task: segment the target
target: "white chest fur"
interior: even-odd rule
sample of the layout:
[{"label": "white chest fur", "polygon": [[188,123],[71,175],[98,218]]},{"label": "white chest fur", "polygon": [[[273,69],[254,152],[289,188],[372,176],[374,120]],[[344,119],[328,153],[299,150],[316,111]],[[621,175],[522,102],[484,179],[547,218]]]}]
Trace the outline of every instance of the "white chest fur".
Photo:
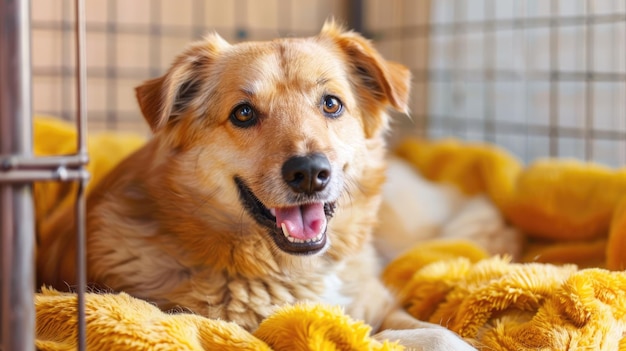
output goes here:
[{"label": "white chest fur", "polygon": [[335,272],[324,277],[324,281],[325,289],[323,294],[321,297],[322,302],[332,305],[347,306],[352,302],[352,299],[342,293],[343,282]]}]

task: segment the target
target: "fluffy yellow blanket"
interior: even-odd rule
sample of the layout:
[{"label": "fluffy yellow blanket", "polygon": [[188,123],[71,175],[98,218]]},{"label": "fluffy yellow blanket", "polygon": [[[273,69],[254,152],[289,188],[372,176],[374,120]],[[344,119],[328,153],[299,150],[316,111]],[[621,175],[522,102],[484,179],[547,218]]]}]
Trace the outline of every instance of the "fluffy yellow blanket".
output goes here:
[{"label": "fluffy yellow blanket", "polygon": [[399,291],[400,299],[410,314],[422,320],[442,324],[475,344],[481,350],[626,350],[626,272],[616,272],[595,268],[578,270],[574,265],[556,265],[541,263],[511,263],[507,258],[497,257],[488,258],[482,254],[470,243],[452,242],[430,242],[414,248],[390,264],[384,273],[385,282]]},{"label": "fluffy yellow blanket", "polygon": [[[448,241],[421,244],[390,263],[383,274],[384,281],[395,290],[408,312],[421,319],[441,324],[455,331],[482,350],[626,350],[626,272],[597,268],[579,269],[574,265],[555,265],[548,263],[511,263],[507,258],[491,257],[470,242]],[[572,262],[568,257],[580,259],[579,253],[585,253],[583,264],[590,267],[593,259],[604,267],[621,270],[624,266],[623,250],[626,238],[626,206],[621,198],[626,192],[626,178],[623,172],[579,164],[548,161],[526,168],[505,152],[488,145],[467,145],[456,142],[428,143],[413,141],[402,146],[398,152],[431,179],[454,182],[468,193],[486,192],[509,220],[537,240],[528,250],[542,253],[541,258],[553,257],[555,262]],[[281,307],[251,334],[234,324],[190,314],[166,314],[150,304],[124,294],[90,293],[87,298],[88,346],[90,350],[247,350],[393,350],[402,348],[392,342],[380,343],[369,337],[369,327],[346,316],[336,307],[306,304]],[[70,350],[76,347],[76,295],[44,289],[35,298],[37,317],[37,347],[41,350]],[[104,134],[92,138],[89,143],[93,184],[124,156],[141,145],[144,138],[126,135]],[[72,152],[74,135],[70,127],[54,119],[38,118],[35,124],[36,153],[40,155]],[[41,183],[35,188],[39,235],[45,235],[45,221],[61,208],[71,203],[72,189],[63,184]]]},{"label": "fluffy yellow blanket", "polygon": [[[390,264],[384,273],[385,282],[398,290],[400,298],[408,312],[420,319],[441,324],[458,333],[480,349],[490,350],[626,350],[626,273],[595,269],[578,270],[574,265],[559,266],[548,264],[516,264],[499,257],[487,258],[485,253],[469,242],[447,242],[429,242],[416,247]],[[382,344],[369,337],[370,328],[359,321],[352,320],[335,307],[315,305],[284,306],[264,321],[255,333],[248,333],[235,324],[190,314],[167,314],[150,304],[123,294],[104,294],[90,293],[87,298],[88,346],[90,350],[339,350],[401,350],[400,346],[389,342]],[[76,340],[76,296],[45,289],[36,296],[37,349],[53,351],[74,349]]]},{"label": "fluffy yellow blanket", "polygon": [[541,159],[526,167],[512,155],[492,145],[449,140],[439,141],[407,140],[395,152],[415,167],[422,175],[431,180],[455,185],[468,195],[483,193],[489,197],[508,221],[523,231],[528,238],[525,249],[524,262],[575,263],[581,267],[603,267],[613,270],[626,270],[626,168],[614,169],[595,164],[563,159]]},{"label": "fluffy yellow blanket", "polygon": [[[380,343],[369,337],[370,328],[362,323],[350,320],[338,308],[316,305],[304,305],[286,306],[265,320],[252,335],[234,323],[210,319],[190,314],[167,314],[160,311],[157,307],[123,293],[117,294],[103,294],[89,293],[86,301],[87,321],[87,346],[89,350],[160,350],[164,351],[175,350],[361,350],[399,350],[399,346],[388,342]],[[76,296],[45,289],[36,298],[37,322],[37,349],[54,351],[76,349]]]}]

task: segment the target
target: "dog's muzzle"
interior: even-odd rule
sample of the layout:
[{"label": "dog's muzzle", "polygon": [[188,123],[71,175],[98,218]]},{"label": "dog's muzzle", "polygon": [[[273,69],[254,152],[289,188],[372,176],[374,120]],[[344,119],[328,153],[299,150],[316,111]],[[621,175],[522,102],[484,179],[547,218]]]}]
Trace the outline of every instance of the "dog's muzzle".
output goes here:
[{"label": "dog's muzzle", "polygon": [[237,185],[242,203],[250,215],[260,224],[268,228],[271,236],[278,247],[285,252],[292,254],[308,255],[317,253],[323,250],[327,245],[326,231],[328,223],[333,214],[335,206],[334,202],[319,201],[319,195],[329,183],[332,175],[330,163],[323,154],[311,154],[304,156],[295,156],[287,160],[282,167],[282,176],[284,181],[300,200],[295,203],[268,209],[240,177],[234,177]]}]

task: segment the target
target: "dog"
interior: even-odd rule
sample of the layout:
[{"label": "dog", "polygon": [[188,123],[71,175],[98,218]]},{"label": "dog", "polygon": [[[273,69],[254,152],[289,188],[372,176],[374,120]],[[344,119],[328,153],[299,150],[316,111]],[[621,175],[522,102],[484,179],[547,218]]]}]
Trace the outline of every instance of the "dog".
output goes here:
[{"label": "dog", "polygon": [[[163,310],[182,309],[212,318],[233,321],[251,331],[278,306],[304,301],[341,305],[350,317],[366,321],[377,331],[376,338],[399,340],[402,344],[425,350],[474,350],[448,329],[413,319],[400,308],[378,278],[379,268],[371,239],[385,179],[385,132],[389,125],[388,107],[407,114],[411,72],[402,65],[384,60],[367,39],[329,20],[317,36],[230,44],[215,33],[188,47],[175,61],[164,76],[147,81],[135,89],[139,106],[154,135],[144,146],[123,161],[90,192],[87,202],[87,273],[89,282],[156,303]],[[38,254],[39,283],[61,288],[73,283],[74,222],[70,216],[61,216],[48,230],[56,234],[42,242]]]}]

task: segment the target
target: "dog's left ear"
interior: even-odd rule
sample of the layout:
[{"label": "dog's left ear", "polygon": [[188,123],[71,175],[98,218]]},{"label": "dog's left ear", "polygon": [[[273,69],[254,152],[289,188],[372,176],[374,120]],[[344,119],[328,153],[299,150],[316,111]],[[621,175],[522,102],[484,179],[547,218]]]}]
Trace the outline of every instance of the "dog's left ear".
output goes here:
[{"label": "dog's left ear", "polygon": [[171,67],[164,76],[148,80],[136,88],[136,95],[142,114],[154,132],[161,130],[166,124],[175,120],[189,109],[194,108],[192,102],[201,89],[201,85],[208,80],[208,67],[222,49],[230,45],[217,34],[211,34],[203,40],[190,45],[181,55],[177,57]]},{"label": "dog's left ear", "polygon": [[352,68],[353,82],[359,98],[361,109],[371,113],[371,116],[364,116],[365,131],[368,137],[375,135],[378,131],[386,125],[386,121],[378,117],[381,109],[390,106],[396,110],[405,113],[409,112],[408,104],[411,78],[410,70],[401,64],[385,60],[375,49],[369,41],[357,33],[344,30],[333,21],[325,23],[319,37],[329,38],[335,42],[344,54]]}]

